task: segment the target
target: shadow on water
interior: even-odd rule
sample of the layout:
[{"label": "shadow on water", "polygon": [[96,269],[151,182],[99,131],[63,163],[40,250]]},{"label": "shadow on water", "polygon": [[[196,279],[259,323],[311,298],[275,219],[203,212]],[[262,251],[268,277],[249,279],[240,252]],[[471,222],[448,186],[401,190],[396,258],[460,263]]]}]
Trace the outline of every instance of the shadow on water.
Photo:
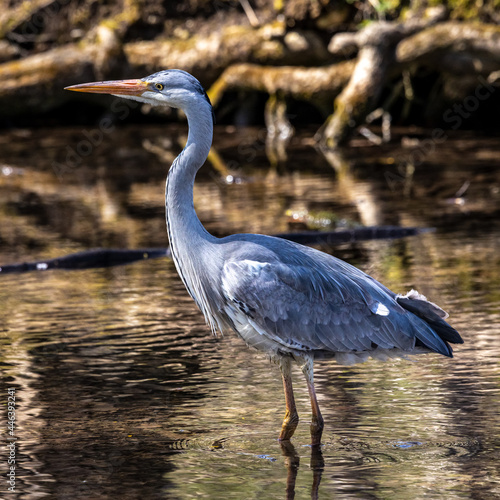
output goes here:
[{"label": "shadow on water", "polygon": [[[500,175],[497,140],[462,135],[448,140],[412,169],[403,160],[412,152],[397,143],[374,148],[360,141],[342,157],[326,157],[310,147],[308,139],[297,135],[290,145],[286,168],[269,168],[257,130],[218,131],[215,146],[241,182],[226,183],[208,167],[202,170],[194,194],[199,217],[213,234],[220,236],[237,231],[286,234],[319,224],[324,232],[317,246],[331,252],[328,232],[352,234],[335,248],[335,254],[362,268],[399,293],[414,287],[449,311],[451,322],[466,340],[451,360],[429,355],[412,360],[374,361],[348,367],[321,360],[316,367],[317,390],[326,424],[322,449],[308,447],[310,411],[307,390],[297,370],[294,374],[297,405],[301,420],[292,444],[282,447],[277,440],[284,409],[280,370],[232,336],[213,338],[177,276],[173,264],[165,259],[144,259],[144,250],[138,250],[135,265],[97,268],[111,256],[111,248],[142,248],[165,255],[163,188],[167,160],[178,153],[177,141],[151,148],[152,136],[180,134],[176,128],[118,129],[98,151],[63,170],[59,168],[68,147],[82,139],[81,130],[18,131],[0,141],[6,163],[0,177],[0,263],[61,263],[62,256],[92,264],[71,273],[60,267],[49,273],[4,273],[0,278],[0,393],[6,402],[8,387],[16,390],[16,489],[23,498],[221,498],[292,498],[500,498],[500,338],[499,331],[500,305]],[[351,236],[365,227],[437,228],[410,238],[360,240]],[[0,463],[7,464],[6,447],[2,447]],[[88,254],[88,249],[107,246],[101,253]]]}]

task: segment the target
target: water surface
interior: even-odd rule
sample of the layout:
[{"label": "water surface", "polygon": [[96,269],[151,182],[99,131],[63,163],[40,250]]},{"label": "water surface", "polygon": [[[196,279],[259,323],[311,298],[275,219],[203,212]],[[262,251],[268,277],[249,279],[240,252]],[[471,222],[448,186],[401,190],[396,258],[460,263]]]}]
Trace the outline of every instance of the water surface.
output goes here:
[{"label": "water surface", "polygon": [[[207,166],[200,173],[195,192],[197,212],[209,231],[220,236],[240,231],[270,234],[294,229],[293,214],[332,218],[342,227],[390,224],[436,228],[433,232],[406,239],[345,244],[335,248],[322,248],[362,268],[398,293],[415,288],[448,310],[451,323],[461,332],[466,344],[456,347],[453,360],[436,355],[345,367],[328,361],[316,363],[317,392],[326,423],[321,454],[308,447],[310,411],[306,386],[299,369],[295,370],[295,391],[301,420],[291,447],[283,447],[276,441],[285,409],[279,368],[232,336],[213,338],[167,258],[113,268],[0,275],[0,400],[6,406],[8,386],[16,389],[16,490],[21,498],[165,498],[170,499],[220,498],[237,499],[312,498],[500,498],[500,256],[500,161],[497,141],[460,134],[417,158],[415,145],[401,147],[401,136],[419,137],[420,131],[400,131],[393,144],[378,148],[359,141],[342,156],[324,158],[306,134],[294,138],[287,161],[277,167],[268,164],[261,130],[218,130],[214,146],[229,168],[234,182],[225,182],[226,174]],[[68,152],[86,138],[81,129],[14,132],[0,139],[4,164],[0,178],[0,264],[49,258],[95,247],[132,248],[166,246],[162,187],[168,162],[178,153],[184,131],[170,126],[119,129],[80,160],[64,164]],[[4,411],[0,427],[6,443],[7,417]],[[0,461],[6,467],[6,448],[2,446]],[[2,472],[2,496],[8,486]]]}]

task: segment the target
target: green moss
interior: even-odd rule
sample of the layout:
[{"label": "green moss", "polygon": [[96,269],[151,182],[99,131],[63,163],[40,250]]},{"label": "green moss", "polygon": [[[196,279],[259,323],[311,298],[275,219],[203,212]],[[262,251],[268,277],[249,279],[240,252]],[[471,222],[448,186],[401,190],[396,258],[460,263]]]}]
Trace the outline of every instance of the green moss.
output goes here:
[{"label": "green moss", "polygon": [[464,20],[477,20],[482,19],[490,12],[492,12],[500,7],[500,0],[485,0],[481,1],[473,0],[448,0],[444,2],[441,0],[429,0],[429,6],[440,6],[444,4],[449,10],[451,19]]},{"label": "green moss", "polygon": [[281,12],[283,11],[285,6],[284,1],[285,0],[274,0],[274,10],[277,12]]},{"label": "green moss", "polygon": [[[380,0],[376,2],[370,2],[373,9],[370,14],[370,8],[367,8],[366,4],[361,4],[364,15],[364,20],[357,26],[362,27],[369,23],[371,20],[383,18],[388,19],[397,19],[404,20],[408,14],[425,9],[427,7],[432,7],[445,6],[450,12],[450,18],[458,20],[476,20],[491,21],[490,15],[500,8],[500,0],[417,0],[410,2],[403,0]],[[345,0],[345,3],[358,6],[358,3],[354,0]]]}]

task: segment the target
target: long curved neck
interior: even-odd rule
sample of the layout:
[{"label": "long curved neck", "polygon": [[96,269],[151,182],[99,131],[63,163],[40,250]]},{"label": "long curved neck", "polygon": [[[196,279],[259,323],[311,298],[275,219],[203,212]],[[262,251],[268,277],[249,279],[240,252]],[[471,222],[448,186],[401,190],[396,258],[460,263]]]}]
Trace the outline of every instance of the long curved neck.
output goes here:
[{"label": "long curved neck", "polygon": [[195,109],[185,109],[189,128],[188,138],[185,148],[174,161],[167,176],[165,197],[167,229],[172,256],[177,270],[187,289],[213,328],[214,327],[208,313],[210,309],[205,287],[210,283],[211,276],[209,270],[214,265],[212,248],[217,239],[208,233],[199,220],[194,209],[193,198],[193,189],[196,173],[206,160],[212,143],[213,131],[212,109],[208,102],[199,104]]},{"label": "long curved neck", "polygon": [[191,109],[185,110],[188,120],[189,131],[187,143],[183,150],[173,163],[167,177],[165,198],[167,225],[169,236],[176,240],[181,240],[197,237],[205,238],[210,236],[204,228],[196,215],[193,202],[193,189],[196,173],[206,160],[211,146],[213,134],[213,124],[210,104],[198,106],[196,110]]}]

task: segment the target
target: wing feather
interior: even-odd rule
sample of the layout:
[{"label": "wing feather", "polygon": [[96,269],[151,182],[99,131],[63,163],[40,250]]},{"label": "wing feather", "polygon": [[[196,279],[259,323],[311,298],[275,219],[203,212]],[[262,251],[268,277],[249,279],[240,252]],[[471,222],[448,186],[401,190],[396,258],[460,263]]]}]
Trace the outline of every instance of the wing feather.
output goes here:
[{"label": "wing feather", "polygon": [[[448,356],[453,352],[445,340],[453,342],[461,338],[444,320],[446,313],[415,292],[400,297],[358,269],[325,253],[280,239],[255,235],[236,235],[225,239],[226,251],[221,276],[223,303],[219,308],[229,315],[238,307],[239,321],[247,321],[259,337],[266,337],[278,346],[295,350],[347,353],[365,353],[378,348],[411,351],[422,346]],[[241,318],[241,310],[247,317]],[[245,332],[238,331],[244,338]],[[345,355],[346,361],[352,355]]]},{"label": "wing feather", "polygon": [[[299,264],[291,266],[280,262],[261,262],[244,259],[227,261],[224,266],[222,277],[223,290],[228,302],[242,303],[261,333],[277,338],[285,345],[295,348],[299,344],[308,350],[343,352],[372,350],[374,344],[383,348],[411,349],[415,343],[415,336],[401,332],[402,318],[407,314],[385,290],[377,287],[375,281],[370,279],[363,283],[332,269],[325,270]],[[389,313],[386,317],[373,313],[375,302],[382,303]],[[396,315],[402,316],[399,321],[394,319]]]}]

